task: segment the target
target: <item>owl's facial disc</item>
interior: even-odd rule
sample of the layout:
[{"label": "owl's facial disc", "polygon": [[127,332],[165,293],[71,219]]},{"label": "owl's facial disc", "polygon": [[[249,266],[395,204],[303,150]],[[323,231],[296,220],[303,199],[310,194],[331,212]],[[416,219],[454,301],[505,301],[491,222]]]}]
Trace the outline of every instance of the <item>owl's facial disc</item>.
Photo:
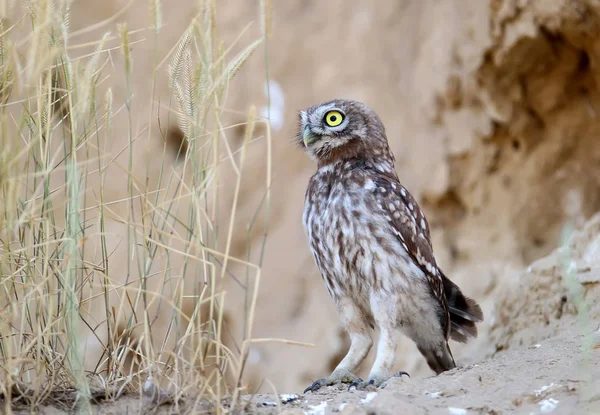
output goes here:
[{"label": "owl's facial disc", "polygon": [[387,148],[387,140],[384,127],[376,113],[358,101],[342,99],[335,99],[330,101],[315,105],[299,112],[299,122],[295,140],[297,144],[302,147],[310,158],[321,166],[340,160],[351,158],[364,157],[369,154],[373,153],[373,148]]},{"label": "owl's facial disc", "polygon": [[331,104],[318,107],[312,111],[304,112],[301,115],[302,138],[305,147],[309,147],[326,138],[334,139],[340,136],[341,132],[347,127],[348,121],[344,111]]}]

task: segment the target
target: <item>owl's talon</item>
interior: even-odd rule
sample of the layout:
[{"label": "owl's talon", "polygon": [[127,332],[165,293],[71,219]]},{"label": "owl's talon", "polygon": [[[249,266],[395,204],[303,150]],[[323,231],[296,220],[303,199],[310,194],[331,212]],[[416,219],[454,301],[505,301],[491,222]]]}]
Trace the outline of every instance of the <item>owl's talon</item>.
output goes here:
[{"label": "owl's talon", "polygon": [[352,387],[355,387],[357,391],[358,390],[373,390],[377,388],[375,379],[371,379],[366,382],[362,381],[363,380],[359,381],[352,382],[348,388],[349,391]]},{"label": "owl's talon", "polygon": [[315,381],[310,386],[305,389],[303,393],[305,393],[305,394],[310,391],[310,392],[314,392],[320,389],[321,387],[326,385],[326,379],[319,379]]},{"label": "owl's talon", "polygon": [[378,387],[381,389],[385,389],[387,386],[390,379],[395,377],[400,378],[404,375],[408,376],[410,379],[410,375],[407,372],[403,371],[399,371],[395,373]]},{"label": "owl's talon", "polygon": [[354,387],[358,390],[374,390],[378,388],[383,389],[387,386],[389,379],[396,377],[400,377],[400,378],[404,375],[411,377],[408,373],[404,371],[398,371],[391,376],[387,379],[383,381],[381,380],[371,379],[366,382],[361,381],[363,380],[353,382],[349,385],[348,390]]},{"label": "owl's talon", "polygon": [[358,386],[362,383],[364,382],[361,381],[354,381],[356,382],[352,382],[348,387],[348,391],[350,391],[352,387],[354,387],[358,389]]},{"label": "owl's talon", "polygon": [[313,384],[305,389],[304,393],[310,392],[314,392],[320,389],[321,387],[334,385],[340,383],[359,383],[364,381],[359,377],[346,370],[340,370],[342,371],[335,372],[330,376],[326,378],[319,379],[313,382]]}]

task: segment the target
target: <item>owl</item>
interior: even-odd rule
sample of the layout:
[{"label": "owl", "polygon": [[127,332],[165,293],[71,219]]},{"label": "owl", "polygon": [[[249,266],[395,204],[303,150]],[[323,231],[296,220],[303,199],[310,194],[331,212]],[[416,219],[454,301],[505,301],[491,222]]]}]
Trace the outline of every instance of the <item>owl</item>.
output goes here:
[{"label": "owl", "polygon": [[[328,292],[334,301],[342,323],[351,340],[349,351],[329,376],[316,381],[303,392],[314,391],[326,385],[349,383],[357,388],[380,387],[392,376],[400,376],[406,372],[392,374],[399,331],[414,341],[431,369],[438,374],[456,367],[448,342],[450,338],[463,343],[477,336],[476,323],[483,321],[483,314],[478,304],[463,294],[457,285],[447,278],[437,264],[433,252],[428,222],[416,201],[399,180],[395,168],[395,159],[389,147],[383,123],[375,112],[360,102],[337,99],[317,105],[300,112],[297,142],[317,164],[317,171],[310,179],[306,193],[303,222],[315,262],[321,274]],[[367,355],[373,343],[371,332],[376,326],[380,331],[376,358],[366,382],[353,373]]]}]

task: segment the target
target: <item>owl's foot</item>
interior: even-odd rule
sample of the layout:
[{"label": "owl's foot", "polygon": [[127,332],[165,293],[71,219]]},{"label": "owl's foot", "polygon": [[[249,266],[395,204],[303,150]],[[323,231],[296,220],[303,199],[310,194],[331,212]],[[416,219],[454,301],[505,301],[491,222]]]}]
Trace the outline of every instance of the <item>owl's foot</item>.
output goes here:
[{"label": "owl's foot", "polygon": [[379,385],[376,385],[377,381],[375,379],[371,379],[367,381],[358,381],[354,382],[349,385],[348,390],[349,390],[354,387],[358,390],[376,390]]},{"label": "owl's foot", "polygon": [[366,382],[361,380],[353,382],[349,385],[348,390],[354,387],[358,390],[375,390],[378,388],[384,389],[387,385],[388,380],[394,377],[401,377],[404,375],[411,377],[406,371],[400,371],[395,373],[390,377],[386,379],[384,378],[379,378],[375,377],[370,379]]},{"label": "owl's foot", "polygon": [[324,386],[329,386],[340,383],[352,383],[363,382],[362,379],[348,371],[343,371],[333,372],[330,376],[325,378],[319,379],[313,382],[313,384],[305,389],[304,393],[310,392],[314,392],[318,390]]}]

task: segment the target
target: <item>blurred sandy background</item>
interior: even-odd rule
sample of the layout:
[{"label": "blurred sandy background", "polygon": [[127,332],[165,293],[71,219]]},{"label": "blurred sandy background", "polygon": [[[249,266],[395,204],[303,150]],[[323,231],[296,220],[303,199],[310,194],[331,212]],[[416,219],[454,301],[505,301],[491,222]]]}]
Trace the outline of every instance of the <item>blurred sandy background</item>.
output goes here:
[{"label": "blurred sandy background", "polygon": [[[313,380],[329,373],[346,351],[349,344],[310,255],[301,222],[305,185],[316,167],[293,143],[298,110],[333,97],[360,99],[379,113],[386,126],[401,180],[419,200],[430,220],[435,252],[447,275],[482,304],[486,317],[479,340],[465,347],[452,345],[458,363],[475,361],[494,351],[486,336],[494,319],[494,301],[499,289],[518,275],[517,270],[556,248],[564,221],[571,217],[578,225],[600,208],[600,171],[598,65],[600,57],[600,3],[589,0],[381,0],[370,2],[355,0],[284,0],[272,2],[272,35],[268,43],[268,76],[271,82],[273,129],[273,177],[271,215],[254,330],[255,337],[276,337],[316,344],[314,349],[267,343],[250,351],[246,379],[255,388],[272,391],[266,379],[280,391],[299,391]],[[109,18],[109,22],[70,41],[75,43],[99,39],[106,30],[117,33],[116,24],[126,21],[130,30],[141,29],[131,40],[145,40],[132,46],[135,133],[145,130],[149,121],[153,48],[146,0],[81,0],[73,2],[72,31],[89,28]],[[251,145],[249,159],[231,255],[244,257],[250,242],[256,255],[263,236],[261,224],[248,241],[246,229],[264,195],[264,142]],[[265,50],[262,46],[233,81],[227,103],[229,125],[244,121],[249,105],[267,106]],[[259,1],[217,0],[217,15],[221,36],[238,51],[260,36]],[[194,0],[164,0],[163,25],[159,39],[159,60],[173,47],[198,9]],[[226,318],[233,343],[239,338],[244,291],[227,276]],[[396,367],[417,376],[431,374],[410,340],[402,338]],[[117,103],[125,97],[121,53],[113,53],[114,67],[106,69]],[[128,194],[122,171],[115,169],[107,175],[107,196],[114,201]],[[127,144],[123,112],[115,120],[115,137],[108,147],[116,152]],[[151,152],[163,146],[155,127],[149,143],[139,140],[139,169],[144,169],[146,144]],[[163,104],[169,100],[168,79],[163,65],[156,94]],[[122,270],[128,257],[118,249],[110,266]],[[108,232],[114,235],[113,248],[124,228],[116,223]],[[362,375],[368,371],[370,361],[363,365]]]}]

